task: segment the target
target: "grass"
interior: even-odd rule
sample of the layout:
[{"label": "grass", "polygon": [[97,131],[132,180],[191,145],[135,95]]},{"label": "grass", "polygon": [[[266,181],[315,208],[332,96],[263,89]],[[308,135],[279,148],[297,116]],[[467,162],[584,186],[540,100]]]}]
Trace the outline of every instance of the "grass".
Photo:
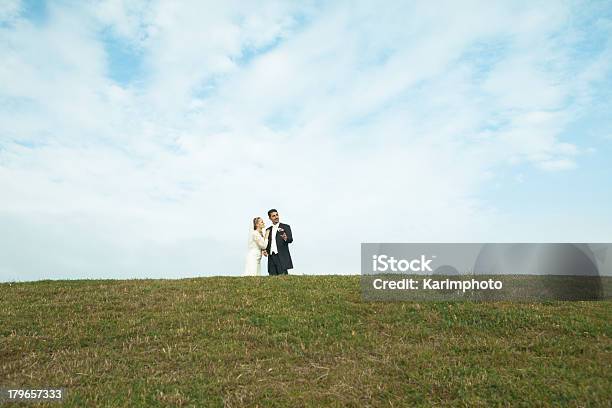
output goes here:
[{"label": "grass", "polygon": [[523,303],[497,302],[363,302],[358,276],[284,276],[241,278],[217,277],[175,280],[104,280],[48,281],[0,284],[0,386],[25,388],[64,387],[67,395],[61,406],[224,406],[231,407],[254,406],[381,406],[398,407],[410,405],[475,406],[611,406],[612,397],[612,301]]}]

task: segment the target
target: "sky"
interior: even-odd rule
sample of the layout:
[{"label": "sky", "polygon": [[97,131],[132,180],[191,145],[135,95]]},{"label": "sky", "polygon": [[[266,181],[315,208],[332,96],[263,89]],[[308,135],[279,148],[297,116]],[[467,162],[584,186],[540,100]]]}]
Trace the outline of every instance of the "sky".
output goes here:
[{"label": "sky", "polygon": [[612,1],[273,1],[239,2],[107,0],[93,1],[1,1],[0,10],[0,281],[55,279],[115,279],[170,278],[243,274],[250,221],[275,207],[294,233],[291,249],[296,274],[359,274],[361,242],[612,242],[612,161]]}]

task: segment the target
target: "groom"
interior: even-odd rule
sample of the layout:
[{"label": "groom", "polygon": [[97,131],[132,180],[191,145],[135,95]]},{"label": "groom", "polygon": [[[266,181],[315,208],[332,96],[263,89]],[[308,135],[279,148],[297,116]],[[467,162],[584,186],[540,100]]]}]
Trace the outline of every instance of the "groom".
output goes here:
[{"label": "groom", "polygon": [[291,256],[289,250],[288,244],[293,242],[293,240],[290,226],[279,222],[279,215],[277,209],[272,209],[268,211],[269,219],[272,221],[273,225],[267,228],[270,232],[267,246],[263,253],[264,257],[269,255],[268,262],[268,271],[269,275],[289,275],[287,270],[293,268]]}]

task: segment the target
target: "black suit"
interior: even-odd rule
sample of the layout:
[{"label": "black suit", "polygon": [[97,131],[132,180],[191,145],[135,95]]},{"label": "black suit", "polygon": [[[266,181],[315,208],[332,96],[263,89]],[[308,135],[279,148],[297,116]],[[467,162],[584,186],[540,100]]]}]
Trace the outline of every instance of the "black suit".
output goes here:
[{"label": "black suit", "polygon": [[[288,244],[293,242],[292,232],[290,226],[279,222],[279,227],[283,229],[287,236],[286,242],[281,236],[282,234],[277,232],[276,236],[272,238],[272,226],[267,229],[271,232],[269,234],[268,244],[266,248],[268,255],[268,271],[269,275],[277,275],[288,274],[287,269],[292,269],[293,267],[291,256],[289,250]],[[276,239],[276,245],[278,250],[278,254],[272,254],[271,251],[272,239]]]}]

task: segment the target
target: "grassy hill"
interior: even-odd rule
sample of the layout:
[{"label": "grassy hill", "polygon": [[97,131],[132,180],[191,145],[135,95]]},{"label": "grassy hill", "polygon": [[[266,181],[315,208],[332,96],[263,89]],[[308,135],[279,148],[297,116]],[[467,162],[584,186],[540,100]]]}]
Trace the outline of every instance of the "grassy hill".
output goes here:
[{"label": "grassy hill", "polygon": [[460,406],[531,405],[609,406],[612,399],[612,302],[484,303],[419,302],[369,303],[361,300],[359,277],[320,276],[236,278],[218,277],[176,280],[113,280],[43,281],[26,283],[0,284],[0,387],[38,388],[44,386],[65,387],[67,394],[63,406],[327,406],[376,406],[437,405]]}]

